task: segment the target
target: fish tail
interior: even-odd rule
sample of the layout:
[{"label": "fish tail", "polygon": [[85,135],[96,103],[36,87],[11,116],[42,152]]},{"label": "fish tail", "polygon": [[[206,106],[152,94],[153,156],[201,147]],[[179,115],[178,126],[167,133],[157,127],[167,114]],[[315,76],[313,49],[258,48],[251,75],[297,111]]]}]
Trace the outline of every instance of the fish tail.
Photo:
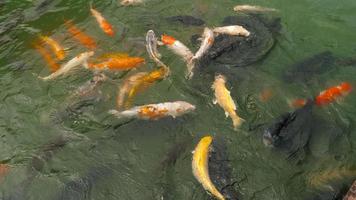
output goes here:
[{"label": "fish tail", "polygon": [[241,126],[241,125],[245,120],[236,115],[232,115],[231,117],[233,122],[233,126],[235,130]]},{"label": "fish tail", "polygon": [[192,78],[194,74],[193,69],[194,71],[196,60],[192,58],[189,62],[188,60],[187,67],[186,79],[188,79],[188,80]]},{"label": "fish tail", "polygon": [[109,110],[108,113],[113,115],[117,117],[118,118],[124,118],[125,116],[120,112],[116,110],[112,109],[113,110]]}]

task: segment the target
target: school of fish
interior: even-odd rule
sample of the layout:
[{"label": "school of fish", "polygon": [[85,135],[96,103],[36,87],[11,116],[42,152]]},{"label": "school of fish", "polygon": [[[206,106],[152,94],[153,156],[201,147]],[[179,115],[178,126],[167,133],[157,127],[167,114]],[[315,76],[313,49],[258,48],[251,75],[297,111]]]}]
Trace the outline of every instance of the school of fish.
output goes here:
[{"label": "school of fish", "polygon": [[[116,109],[109,110],[108,113],[120,119],[157,120],[168,117],[175,118],[195,111],[197,107],[190,103],[182,100],[159,103],[150,103],[142,105],[135,105],[135,98],[149,88],[168,78],[173,71],[162,61],[164,57],[158,51],[159,46],[165,46],[182,60],[187,67],[185,77],[187,79],[192,79],[195,72],[199,66],[199,62],[213,45],[216,37],[221,34],[248,38],[252,33],[244,27],[239,25],[233,25],[220,27],[204,28],[200,39],[201,43],[199,49],[194,53],[184,43],[172,36],[165,34],[157,37],[153,29],[146,32],[146,49],[148,56],[155,63],[156,68],[149,71],[134,71],[143,68],[147,62],[143,57],[131,56],[126,53],[108,53],[93,60],[100,44],[82,28],[71,20],[65,20],[64,25],[69,36],[76,42],[89,50],[79,54],[64,62],[68,58],[69,53],[54,36],[39,35],[38,42],[33,43],[33,48],[41,55],[52,73],[46,76],[37,76],[42,80],[47,81],[70,75],[75,76],[74,70],[79,68],[91,71],[95,77],[73,93],[73,98],[88,94],[102,83],[111,79],[104,73],[114,73],[120,71],[128,71],[129,75],[119,83],[116,98]],[[213,137],[207,136],[201,138],[194,150],[192,158],[192,171],[194,176],[207,192],[217,199],[222,200],[226,199],[222,193],[215,187],[209,175],[209,155]],[[224,110],[226,117],[231,117],[233,130],[238,131],[245,120],[239,116],[235,98],[235,91],[230,92],[227,78],[222,74],[217,74],[211,86],[214,94],[213,103],[218,105]],[[353,86],[348,82],[342,82],[323,91],[314,98],[314,105],[324,106],[338,100],[351,92]],[[310,175],[309,184],[315,187],[327,184],[331,179],[342,178],[342,176],[355,176],[355,172],[343,169],[338,171],[329,171],[316,175]],[[89,11],[103,32],[111,38],[116,37],[117,29],[97,10],[90,4]],[[248,5],[238,5],[233,8],[234,11],[248,13],[277,12],[277,9]],[[264,90],[259,97],[262,102],[270,100],[273,95],[272,90]],[[124,6],[143,4],[143,0],[123,0],[118,3]],[[305,105],[306,99],[297,99],[290,103],[292,107],[300,107]],[[0,163],[0,178],[9,171],[9,167]]]}]

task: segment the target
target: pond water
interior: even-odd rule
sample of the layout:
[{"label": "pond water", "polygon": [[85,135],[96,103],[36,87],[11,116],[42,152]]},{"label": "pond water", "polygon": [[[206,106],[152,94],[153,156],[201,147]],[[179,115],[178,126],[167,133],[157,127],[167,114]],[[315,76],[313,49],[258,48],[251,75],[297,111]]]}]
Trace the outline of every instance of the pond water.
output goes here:
[{"label": "pond water", "polygon": [[[140,5],[123,7],[116,1],[50,0],[1,0],[0,5],[0,163],[8,169],[0,170],[0,199],[46,200],[51,199],[192,199],[196,200],[211,199],[193,175],[191,168],[192,151],[202,136],[209,135],[221,138],[225,141],[235,187],[242,199],[271,200],[299,200],[330,191],[331,183],[334,190],[341,184],[349,185],[356,176],[356,131],[355,127],[356,107],[356,96],[353,92],[336,102],[314,108],[313,131],[305,152],[305,159],[297,163],[287,160],[285,154],[277,148],[266,147],[262,141],[263,130],[280,115],[295,110],[288,105],[293,99],[314,97],[326,88],[345,82],[356,85],[356,67],[356,1],[308,0],[291,1],[275,0],[236,1],[230,0],[146,0]],[[191,36],[202,33],[204,26],[188,26],[167,21],[167,17],[182,15],[191,15],[205,21],[206,26],[213,27],[220,26],[225,17],[237,15],[232,9],[236,4],[249,4],[275,8],[278,12],[266,13],[267,17],[280,18],[281,29],[274,36],[274,45],[258,61],[242,67],[208,64],[197,70],[193,79],[188,81],[184,77],[186,66],[184,62],[165,47],[159,48],[163,60],[171,69],[171,76],[146,90],[135,98],[134,105],[183,100],[196,105],[195,111],[182,117],[151,121],[118,119],[108,114],[108,110],[115,108],[117,88],[128,75],[140,71],[150,71],[156,67],[145,50],[145,33],[152,28],[158,36],[164,33],[174,36],[194,51],[198,49],[191,40]],[[115,81],[105,82],[87,97],[72,97],[75,90],[92,78],[93,73],[84,69],[53,81],[43,81],[37,77],[50,74],[47,64],[32,46],[41,34],[53,37],[65,47],[68,59],[88,50],[75,41],[67,31],[64,24],[65,20],[72,20],[79,27],[94,38],[98,44],[95,53],[125,52],[131,55],[144,57],[147,61],[144,66],[129,72],[107,73]],[[245,121],[241,129],[234,131],[230,118],[225,118],[224,111],[213,103],[214,94],[211,88],[214,73],[222,71],[228,78],[227,85],[237,105],[237,112]],[[114,26],[116,33],[114,37],[109,37],[102,32],[89,12],[90,2]],[[304,71],[326,60],[327,64],[321,66],[321,70],[301,75],[297,73],[285,79],[285,74],[300,62]],[[310,186],[311,179],[316,174],[327,179],[326,183]],[[311,63],[302,61],[327,51],[327,56],[318,57]],[[323,199],[333,199],[328,195]]]}]

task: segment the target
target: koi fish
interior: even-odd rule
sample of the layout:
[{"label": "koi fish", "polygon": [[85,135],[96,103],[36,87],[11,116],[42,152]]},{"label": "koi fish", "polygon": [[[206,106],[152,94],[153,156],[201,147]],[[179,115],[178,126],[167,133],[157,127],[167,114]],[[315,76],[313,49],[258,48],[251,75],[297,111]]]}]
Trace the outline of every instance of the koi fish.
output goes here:
[{"label": "koi fish", "polygon": [[156,82],[163,79],[168,76],[169,72],[169,68],[165,67],[162,67],[160,68],[142,76],[143,77],[138,78],[138,80],[137,81],[133,83],[132,87],[128,94],[127,100],[125,104],[126,109],[130,107],[133,101],[133,99],[136,95],[138,93],[144,90],[152,85]]},{"label": "koi fish", "polygon": [[53,72],[57,71],[60,67],[48,52],[45,48],[40,45],[35,44],[34,47],[37,51],[44,59],[49,66],[51,71]]},{"label": "koi fish", "polygon": [[157,47],[157,39],[153,30],[149,30],[146,35],[146,48],[149,55],[151,59],[153,59],[159,67],[160,66],[166,67],[169,68],[159,59],[161,58],[161,54],[158,52]]},{"label": "koi fish", "polygon": [[307,102],[305,99],[296,99],[289,103],[290,105],[290,107],[297,108],[303,107]]},{"label": "koi fish", "polygon": [[94,77],[83,85],[79,87],[76,91],[73,92],[73,95],[70,96],[70,100],[71,98],[80,97],[87,96],[87,95],[92,93],[95,89],[96,88],[101,84],[108,79],[108,77],[101,73],[97,74],[95,74]]},{"label": "koi fish", "polygon": [[138,82],[139,82],[140,79],[145,76],[149,74],[145,72],[140,72],[133,75],[132,75],[126,79],[125,80],[122,85],[119,89],[117,99],[117,108],[119,109],[123,106],[126,94],[130,92],[133,87],[134,84]]},{"label": "koi fish", "polygon": [[194,175],[196,179],[200,182],[206,191],[207,191],[215,197],[220,200],[225,200],[224,196],[218,191],[212,182],[209,175],[208,161],[209,157],[209,149],[212,143],[213,139],[211,136],[205,136],[200,140],[193,153],[192,166],[193,175]]},{"label": "koi fish", "polygon": [[195,110],[195,106],[187,102],[183,101],[178,101],[174,102],[169,102],[154,104],[150,104],[141,106],[137,106],[132,108],[131,109],[120,112],[116,110],[110,110],[109,113],[114,115],[119,118],[135,118],[147,120],[156,120],[162,118],[171,116],[171,117],[175,118],[179,116],[181,116],[194,110]]},{"label": "koi fish", "polygon": [[217,103],[224,109],[226,117],[230,116],[233,122],[234,129],[236,129],[241,125],[244,120],[237,115],[236,112],[236,106],[230,94],[230,92],[226,87],[225,85],[226,81],[226,77],[222,75],[217,75],[214,82],[212,86],[212,88],[215,92],[215,97],[216,99],[212,102],[215,104]]},{"label": "koi fish", "polygon": [[47,36],[40,36],[40,39],[45,43],[49,45],[55,54],[58,60],[63,60],[65,57],[65,52],[63,48],[61,47],[59,43],[52,38]]},{"label": "koi fish", "polygon": [[72,21],[66,21],[65,24],[69,33],[79,42],[86,47],[90,49],[95,49],[97,45],[94,39],[80,30],[80,29],[73,24]]},{"label": "koi fish", "polygon": [[60,69],[46,77],[38,77],[44,80],[51,80],[58,77],[58,76],[65,75],[76,67],[83,64],[85,66],[87,65],[87,61],[90,57],[94,55],[94,52],[92,51],[88,51],[90,52],[85,52],[80,54],[69,61],[63,66]]},{"label": "koi fish", "polygon": [[263,102],[266,102],[270,100],[273,96],[274,95],[272,90],[268,88],[264,89],[263,89],[260,94],[259,96],[259,100]]},{"label": "koi fish", "polygon": [[9,165],[5,164],[0,164],[0,181],[1,179],[1,178],[5,176],[10,170],[10,169]]},{"label": "koi fish", "polygon": [[272,8],[268,8],[259,6],[247,5],[238,5],[234,7],[233,10],[237,12],[276,12],[279,10]]},{"label": "koi fish", "polygon": [[210,29],[206,27],[204,30],[202,37],[202,42],[200,47],[193,57],[191,63],[193,64],[188,64],[188,79],[192,78],[195,65],[195,61],[200,59],[210,48],[213,45],[214,41],[214,32]]},{"label": "koi fish", "polygon": [[328,104],[334,101],[340,97],[343,96],[347,95],[350,91],[351,93],[352,88],[351,84],[346,82],[344,82],[340,84],[341,85],[331,87],[321,92],[315,99],[315,103],[318,105],[323,105]]},{"label": "koi fish", "polygon": [[346,195],[345,194],[344,200],[356,200],[356,181],[354,181]]},{"label": "koi fish", "polygon": [[229,25],[231,26],[218,27],[214,28],[213,31],[214,33],[221,34],[226,34],[236,36],[243,36],[248,37],[250,34],[250,32],[243,27],[238,25]]},{"label": "koi fish", "polygon": [[142,3],[143,3],[143,0],[121,0],[120,4],[124,6],[135,5]]},{"label": "koi fish", "polygon": [[98,12],[98,11],[91,7],[90,10],[92,14],[96,19],[101,29],[108,35],[112,37],[115,33],[112,26],[102,15],[102,14]]},{"label": "koi fish", "polygon": [[353,178],[351,177],[356,177],[356,170],[354,169],[348,169],[344,167],[343,168],[337,169],[329,169],[321,172],[310,174],[308,180],[308,184],[313,187],[316,188],[324,186],[326,186],[331,182],[335,180],[340,180],[348,177]]},{"label": "koi fish", "polygon": [[114,70],[126,70],[138,67],[140,64],[144,63],[145,60],[143,58],[139,57],[134,57],[125,56],[121,57],[112,57],[103,62],[95,64],[91,63],[88,64],[88,68],[90,69],[99,70],[107,70],[105,69]]}]

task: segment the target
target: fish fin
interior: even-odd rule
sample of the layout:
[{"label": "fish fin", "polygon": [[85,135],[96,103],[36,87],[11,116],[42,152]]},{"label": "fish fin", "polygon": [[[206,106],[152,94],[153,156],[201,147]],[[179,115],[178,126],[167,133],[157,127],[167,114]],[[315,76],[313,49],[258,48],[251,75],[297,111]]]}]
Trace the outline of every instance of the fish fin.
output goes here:
[{"label": "fish fin", "polygon": [[225,111],[225,114],[226,118],[229,117],[229,113]]},{"label": "fish fin", "polygon": [[196,152],[194,150],[190,153],[194,154]]},{"label": "fish fin", "polygon": [[215,98],[213,101],[214,106],[216,103],[217,105],[217,100]]}]

